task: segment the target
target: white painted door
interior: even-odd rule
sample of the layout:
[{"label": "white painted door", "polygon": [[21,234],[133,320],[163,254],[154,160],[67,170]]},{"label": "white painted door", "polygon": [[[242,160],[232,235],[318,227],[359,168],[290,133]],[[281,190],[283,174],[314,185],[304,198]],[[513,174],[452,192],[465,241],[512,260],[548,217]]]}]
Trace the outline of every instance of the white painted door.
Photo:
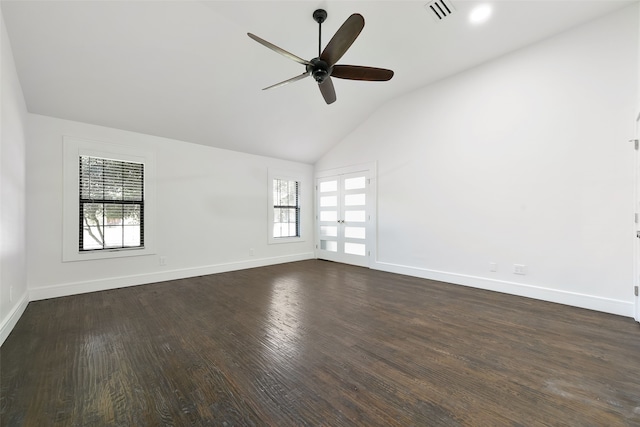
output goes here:
[{"label": "white painted door", "polygon": [[316,245],[318,258],[361,266],[369,266],[370,247],[368,243],[371,239],[371,222],[372,218],[370,210],[371,203],[369,191],[371,181],[368,175],[368,171],[362,171],[317,178],[317,238]]}]

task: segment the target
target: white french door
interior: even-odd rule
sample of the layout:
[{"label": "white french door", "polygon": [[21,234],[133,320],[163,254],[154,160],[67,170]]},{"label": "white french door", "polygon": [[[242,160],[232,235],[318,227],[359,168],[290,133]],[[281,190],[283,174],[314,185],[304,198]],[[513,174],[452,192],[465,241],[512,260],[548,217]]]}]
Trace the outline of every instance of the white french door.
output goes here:
[{"label": "white french door", "polygon": [[317,179],[317,216],[316,249],[318,258],[361,266],[369,266],[370,246],[374,232],[371,209],[372,203],[371,180],[368,170],[362,171],[325,176]]}]

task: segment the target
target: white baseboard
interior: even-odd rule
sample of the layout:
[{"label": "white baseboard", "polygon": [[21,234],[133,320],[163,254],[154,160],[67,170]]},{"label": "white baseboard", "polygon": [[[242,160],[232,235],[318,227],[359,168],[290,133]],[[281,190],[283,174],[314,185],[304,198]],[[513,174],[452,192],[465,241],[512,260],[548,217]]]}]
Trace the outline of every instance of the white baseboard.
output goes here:
[{"label": "white baseboard", "polygon": [[[0,325],[0,345],[4,342],[25,310],[29,301],[33,301],[145,284],[245,269],[305,260],[315,258],[314,253],[302,253],[300,254],[243,261],[192,268],[173,270],[167,270],[159,272],[53,285],[45,287],[31,289],[2,321]],[[634,306],[632,302],[611,299],[548,288],[454,273],[438,271],[377,261],[371,267],[372,269],[488,290],[526,297],[634,318]]]},{"label": "white baseboard", "polygon": [[24,293],[22,297],[8,314],[2,321],[0,325],[0,346],[2,345],[11,332],[26,309],[29,302],[27,293]]},{"label": "white baseboard", "polygon": [[29,300],[33,301],[79,294],[125,287],[173,280],[245,269],[311,259],[315,258],[314,253],[303,253],[293,255],[265,258],[191,268],[172,270],[167,270],[159,272],[116,277],[78,282],[61,284],[29,289]]},{"label": "white baseboard", "polygon": [[634,306],[633,302],[612,299],[549,288],[487,278],[440,271],[376,261],[371,268],[383,271],[427,279],[499,292],[551,302],[634,318]]}]

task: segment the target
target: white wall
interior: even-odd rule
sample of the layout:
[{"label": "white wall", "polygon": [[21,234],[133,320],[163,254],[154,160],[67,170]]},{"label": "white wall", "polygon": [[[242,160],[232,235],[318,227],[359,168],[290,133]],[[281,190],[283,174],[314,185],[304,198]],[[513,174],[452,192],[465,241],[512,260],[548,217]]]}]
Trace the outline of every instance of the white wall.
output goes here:
[{"label": "white wall", "polygon": [[[628,141],[633,132],[638,86],[638,5],[633,6],[419,90],[381,108],[316,164],[317,171],[375,160],[378,166],[378,192],[377,257],[375,268],[559,302],[629,316],[633,316],[633,152]],[[524,276],[513,274],[513,264],[525,264],[529,273]],[[499,266],[496,272],[489,271],[491,261]]]},{"label": "white wall", "polygon": [[[635,210],[640,213],[640,153],[636,152],[635,173]],[[640,239],[636,239],[634,246],[634,258],[635,262],[634,277],[634,286],[640,286]],[[637,76],[638,84],[636,110],[636,122],[635,137],[636,139],[640,138],[640,74]],[[635,296],[635,320],[640,322],[640,296]],[[637,33],[638,40],[637,49],[638,70],[640,70],[640,27]],[[640,22],[640,8],[639,6],[637,11],[638,17],[638,22]],[[635,230],[640,229],[640,224],[636,226]]]},{"label": "white wall", "polygon": [[[304,259],[313,258],[313,205],[312,190],[313,166],[207,147],[189,143],[37,115],[29,115],[28,123],[30,139],[27,149],[27,204],[28,280],[31,300],[238,269]],[[63,135],[156,151],[156,255],[73,262],[62,262]],[[307,238],[302,242],[269,245],[267,235],[267,180],[269,167],[299,173],[304,179],[303,184],[302,229]],[[167,263],[162,267],[159,262],[159,256],[166,257]]]},{"label": "white wall", "polygon": [[0,125],[1,129],[0,140],[0,345],[2,344],[25,309],[27,304],[26,256],[25,189],[25,168],[26,122],[27,112],[23,95],[16,71],[11,48],[2,15],[0,10],[0,18],[1,104]]}]

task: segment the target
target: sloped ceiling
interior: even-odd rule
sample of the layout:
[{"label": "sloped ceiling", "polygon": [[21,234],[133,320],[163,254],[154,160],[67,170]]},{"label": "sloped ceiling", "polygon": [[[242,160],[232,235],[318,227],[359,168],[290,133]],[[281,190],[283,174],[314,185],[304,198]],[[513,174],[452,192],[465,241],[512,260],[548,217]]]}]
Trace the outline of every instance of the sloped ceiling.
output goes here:
[{"label": "sloped ceiling", "polygon": [[[481,26],[468,23],[468,13],[481,2],[451,0],[456,12],[439,22],[425,8],[426,1],[51,1],[2,1],[2,8],[27,106],[34,113],[111,127],[238,151],[312,163],[343,138],[376,109],[393,98],[628,5],[634,1],[571,1],[537,0],[493,1],[493,17]],[[267,92],[260,89],[304,72],[304,67],[271,51],[247,37],[249,31],[307,60],[317,56],[319,30],[311,15],[316,8],[326,8],[329,17],[323,26],[323,46],[351,13],[361,13],[367,22],[362,33],[339,63],[391,68],[396,74],[390,82],[363,82],[334,79],[338,101],[327,106],[311,77]]]}]

